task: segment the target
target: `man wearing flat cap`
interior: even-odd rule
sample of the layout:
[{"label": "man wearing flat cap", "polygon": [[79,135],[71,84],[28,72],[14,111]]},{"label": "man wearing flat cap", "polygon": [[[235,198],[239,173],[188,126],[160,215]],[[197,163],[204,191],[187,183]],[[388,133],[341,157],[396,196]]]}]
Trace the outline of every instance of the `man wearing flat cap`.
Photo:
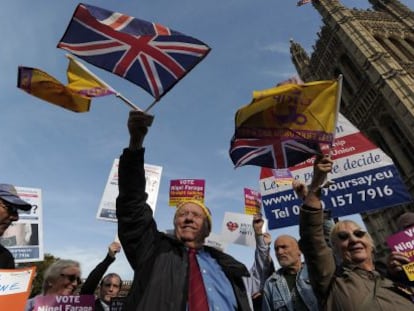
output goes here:
[{"label": "man wearing flat cap", "polygon": [[[6,230],[11,224],[19,219],[18,210],[22,210],[27,211],[31,209],[31,205],[18,197],[15,187],[9,184],[0,184],[0,236],[2,236]],[[14,259],[12,255],[9,250],[4,247],[5,246],[0,245],[0,269],[15,269],[15,264]]]},{"label": "man wearing flat cap", "polygon": [[119,193],[116,203],[116,211],[118,222],[118,235],[128,260],[135,273],[132,285],[125,306],[125,310],[156,311],[172,310],[177,311],[234,310],[251,310],[242,278],[250,276],[246,267],[232,257],[216,249],[203,245],[205,239],[211,231],[211,212],[201,201],[195,199],[182,202],[178,205],[174,218],[174,236],[158,231],[152,210],[146,201],[148,196],[145,191],[144,150],[142,146],[144,138],[152,121],[152,117],[138,111],[131,111],[128,120],[130,139],[129,147],[125,148],[120,158],[118,175]]}]

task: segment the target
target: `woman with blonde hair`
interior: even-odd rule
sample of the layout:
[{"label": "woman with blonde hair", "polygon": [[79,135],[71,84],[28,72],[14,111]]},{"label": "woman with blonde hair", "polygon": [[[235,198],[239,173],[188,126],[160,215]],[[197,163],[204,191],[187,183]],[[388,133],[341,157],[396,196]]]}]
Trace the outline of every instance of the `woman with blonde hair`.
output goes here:
[{"label": "woman with blonde hair", "polygon": [[410,288],[403,287],[379,273],[374,264],[374,246],[371,236],[353,221],[348,220],[338,222],[331,232],[331,248],[325,240],[323,233],[323,212],[321,200],[321,187],[326,179],[327,173],[331,171],[333,163],[329,156],[315,158],[313,178],[303,205],[300,210],[300,246],[307,264],[311,284],[323,310],[338,310],[351,311],[356,310],[367,311],[388,310],[392,311],[401,310],[414,310],[413,296]]},{"label": "woman with blonde hair", "polygon": [[[42,294],[38,295],[73,295],[78,287],[81,283],[81,274],[80,263],[73,260],[62,259],[55,262],[48,267],[44,273],[42,289]],[[28,300],[26,306],[25,311],[32,311],[34,308],[36,296]]]}]

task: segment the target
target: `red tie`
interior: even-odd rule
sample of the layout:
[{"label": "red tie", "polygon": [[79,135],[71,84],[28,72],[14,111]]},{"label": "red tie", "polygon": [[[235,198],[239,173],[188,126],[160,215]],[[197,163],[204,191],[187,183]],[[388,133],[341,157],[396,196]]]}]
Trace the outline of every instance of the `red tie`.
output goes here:
[{"label": "red tie", "polygon": [[197,250],[190,248],[188,252],[189,257],[189,282],[188,303],[188,307],[189,311],[207,311],[209,310],[206,293],[202,277],[200,271],[196,256]]}]

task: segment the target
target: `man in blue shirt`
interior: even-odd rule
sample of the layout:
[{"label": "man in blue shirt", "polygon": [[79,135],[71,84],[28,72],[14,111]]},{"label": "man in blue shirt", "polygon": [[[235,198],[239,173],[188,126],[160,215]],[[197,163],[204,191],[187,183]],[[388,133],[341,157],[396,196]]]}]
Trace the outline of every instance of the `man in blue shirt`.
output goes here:
[{"label": "man in blue shirt", "polygon": [[135,273],[132,285],[125,306],[125,310],[138,310],[142,311],[165,310],[192,311],[188,304],[190,282],[189,277],[190,250],[195,249],[197,259],[208,304],[207,310],[250,310],[249,304],[243,278],[250,276],[245,266],[230,256],[216,249],[203,245],[205,239],[211,231],[211,214],[208,208],[201,202],[197,200],[189,200],[180,204],[177,208],[174,219],[174,235],[170,236],[158,230],[154,219],[152,210],[146,201],[148,196],[145,191],[146,181],[145,181],[143,140],[152,122],[152,117],[138,111],[131,111],[128,120],[128,127],[130,135],[129,147],[125,148],[120,158],[118,175],[119,179],[119,194],[116,204],[116,211],[118,222],[118,235],[128,260]]}]

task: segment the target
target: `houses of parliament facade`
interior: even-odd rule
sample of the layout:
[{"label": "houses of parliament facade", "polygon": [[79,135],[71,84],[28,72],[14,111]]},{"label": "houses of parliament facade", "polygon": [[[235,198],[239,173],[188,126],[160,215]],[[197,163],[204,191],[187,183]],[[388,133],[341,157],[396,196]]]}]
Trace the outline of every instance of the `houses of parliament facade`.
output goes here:
[{"label": "houses of parliament facade", "polygon": [[[290,46],[291,58],[302,81],[326,80],[336,78],[339,74],[343,74],[343,85],[340,112],[348,119],[368,138],[392,158],[408,190],[414,198],[414,12],[397,0],[368,0],[373,9],[365,10],[345,7],[339,0],[314,0],[312,4],[322,17],[322,25],[316,42],[310,55],[301,47],[300,43],[291,40]],[[360,214],[376,245],[378,259],[384,259],[390,251],[385,242],[387,237],[397,231],[396,218],[405,211],[414,211],[414,203],[376,210]]]}]

